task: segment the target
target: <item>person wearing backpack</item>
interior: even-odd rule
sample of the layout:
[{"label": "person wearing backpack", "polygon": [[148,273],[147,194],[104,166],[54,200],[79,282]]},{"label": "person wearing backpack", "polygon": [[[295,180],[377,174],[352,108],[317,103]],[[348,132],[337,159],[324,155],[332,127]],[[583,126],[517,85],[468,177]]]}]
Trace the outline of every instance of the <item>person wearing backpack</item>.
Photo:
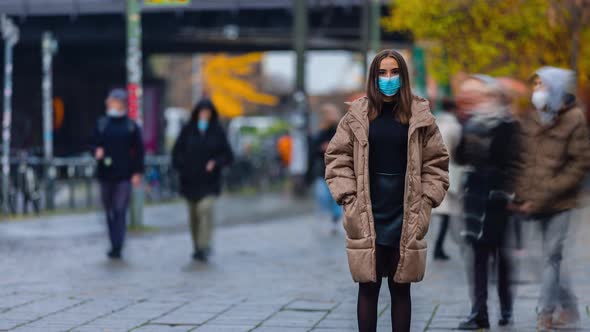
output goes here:
[{"label": "person wearing backpack", "polygon": [[114,89],[109,94],[106,101],[106,115],[98,120],[93,136],[91,150],[97,162],[97,176],[100,183],[101,197],[106,216],[111,245],[111,249],[107,254],[110,259],[120,259],[124,243],[126,231],[126,220],[132,186],[137,186],[141,184],[144,167],[144,149],[141,129],[133,120],[128,117],[126,109],[127,101],[127,93],[122,89]]}]

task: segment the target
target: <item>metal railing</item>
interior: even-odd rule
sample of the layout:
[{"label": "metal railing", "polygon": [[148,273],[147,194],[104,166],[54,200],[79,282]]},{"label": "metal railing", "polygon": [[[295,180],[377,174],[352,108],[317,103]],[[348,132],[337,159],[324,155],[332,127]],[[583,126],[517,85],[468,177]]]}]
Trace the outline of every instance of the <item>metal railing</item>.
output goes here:
[{"label": "metal railing", "polygon": [[[55,158],[49,164],[39,157],[11,158],[11,168],[9,186],[9,192],[7,202],[0,196],[0,201],[6,213],[13,215],[18,214],[26,214],[32,212],[39,213],[43,211],[61,210],[77,210],[94,208],[100,206],[100,199],[99,186],[95,178],[97,163],[90,155],[77,157]],[[170,157],[166,155],[150,155],[145,157],[145,172],[144,177],[147,202],[154,202],[172,199],[177,196],[178,182],[176,175],[171,166]]]},{"label": "metal railing", "polygon": [[[0,192],[0,205],[3,209],[3,215],[20,215],[50,211],[72,211],[97,208],[101,206],[99,182],[95,179],[97,162],[89,154],[76,157],[54,158],[49,165],[42,157],[24,156],[11,158],[11,167],[8,198],[6,202]],[[263,157],[264,153],[256,156],[236,157],[235,163],[223,172],[225,190],[233,192],[263,192],[276,189],[288,176],[287,172],[274,157]],[[146,155],[145,160],[145,169],[144,178],[145,198],[148,203],[166,201],[177,198],[179,190],[179,178],[176,171],[172,168],[170,155]],[[3,180],[0,176],[0,185]]]}]

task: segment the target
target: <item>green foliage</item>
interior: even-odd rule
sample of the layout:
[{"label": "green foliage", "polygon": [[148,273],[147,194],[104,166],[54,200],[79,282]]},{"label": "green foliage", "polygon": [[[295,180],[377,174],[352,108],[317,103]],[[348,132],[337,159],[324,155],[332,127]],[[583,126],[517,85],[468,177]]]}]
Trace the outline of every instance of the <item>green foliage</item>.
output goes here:
[{"label": "green foliage", "polygon": [[[536,68],[545,65],[571,67],[572,36],[576,30],[581,33],[580,46],[577,59],[581,82],[589,81],[590,63],[590,46],[583,42],[590,40],[589,6],[572,0],[392,0],[390,14],[381,21],[386,30],[410,31],[418,42],[427,46],[427,68],[440,83],[448,82],[450,75],[459,72],[484,73],[501,76],[512,76],[524,79],[528,78]],[[582,23],[576,26],[573,22],[572,14],[577,10],[585,12],[577,18]]]}]

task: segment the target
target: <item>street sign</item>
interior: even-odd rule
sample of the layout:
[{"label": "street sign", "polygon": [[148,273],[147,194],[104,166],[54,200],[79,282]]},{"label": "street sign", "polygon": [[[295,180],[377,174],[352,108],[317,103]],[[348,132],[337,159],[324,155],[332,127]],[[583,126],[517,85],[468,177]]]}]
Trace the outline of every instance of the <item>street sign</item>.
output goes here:
[{"label": "street sign", "polygon": [[144,0],[144,5],[149,6],[183,6],[190,5],[191,1],[192,0]]}]

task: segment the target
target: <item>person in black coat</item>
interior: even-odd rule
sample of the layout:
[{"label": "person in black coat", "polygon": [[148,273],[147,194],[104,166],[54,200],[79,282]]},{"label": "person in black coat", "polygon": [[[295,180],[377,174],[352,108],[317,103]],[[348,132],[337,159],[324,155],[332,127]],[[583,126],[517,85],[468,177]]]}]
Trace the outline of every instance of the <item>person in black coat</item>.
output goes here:
[{"label": "person in black coat", "polygon": [[221,172],[222,168],[229,165],[233,160],[233,155],[225,133],[219,122],[217,112],[212,102],[208,100],[202,100],[195,106],[190,120],[183,128],[173,148],[172,157],[173,167],[180,173],[180,190],[182,195],[188,202],[191,232],[194,246],[193,259],[205,262],[209,256],[211,242],[213,222],[213,209],[215,198],[221,191]]},{"label": "person in black coat", "polygon": [[97,161],[97,176],[100,182],[101,196],[106,215],[111,245],[111,249],[107,255],[113,259],[120,259],[126,231],[126,218],[131,192],[131,187],[140,185],[144,168],[144,147],[140,127],[126,115],[127,93],[121,89],[111,91],[106,101],[107,114],[98,120],[93,136],[91,146],[92,153]]},{"label": "person in black coat", "polygon": [[518,169],[518,124],[512,117],[509,111],[501,89],[496,80],[488,76],[475,75],[461,86],[476,104],[469,112],[469,119],[464,123],[461,140],[457,149],[456,159],[458,163],[466,166],[465,178],[464,211],[466,226],[464,237],[472,244],[474,252],[474,274],[472,311],[468,319],[459,325],[459,330],[473,330],[490,327],[487,306],[488,268],[489,256],[497,257],[498,283],[498,291],[501,309],[500,326],[512,324],[513,297],[510,287],[511,264],[506,248],[506,232],[510,214],[507,207],[514,197],[514,187]]}]

